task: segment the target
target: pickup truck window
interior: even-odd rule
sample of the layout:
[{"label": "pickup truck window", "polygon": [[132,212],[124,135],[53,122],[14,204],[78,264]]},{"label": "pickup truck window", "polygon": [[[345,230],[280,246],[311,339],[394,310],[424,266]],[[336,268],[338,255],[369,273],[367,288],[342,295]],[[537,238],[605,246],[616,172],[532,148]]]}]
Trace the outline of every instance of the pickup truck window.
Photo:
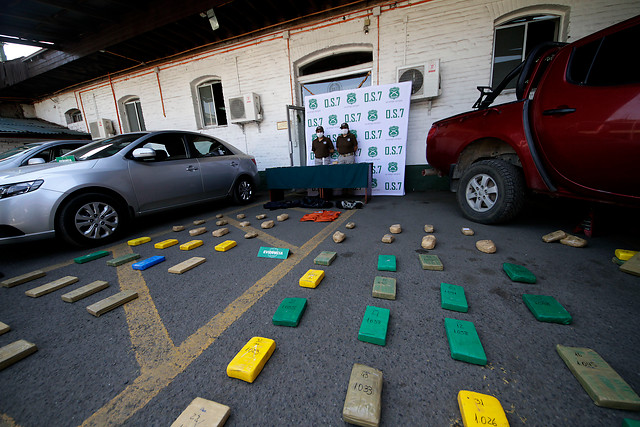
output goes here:
[{"label": "pickup truck window", "polygon": [[569,65],[567,78],[571,83],[590,86],[613,86],[640,83],[640,75],[636,64],[637,58],[633,53],[637,47],[633,45],[635,41],[640,40],[640,26],[634,26],[614,34],[609,35],[578,47],[574,49]]}]

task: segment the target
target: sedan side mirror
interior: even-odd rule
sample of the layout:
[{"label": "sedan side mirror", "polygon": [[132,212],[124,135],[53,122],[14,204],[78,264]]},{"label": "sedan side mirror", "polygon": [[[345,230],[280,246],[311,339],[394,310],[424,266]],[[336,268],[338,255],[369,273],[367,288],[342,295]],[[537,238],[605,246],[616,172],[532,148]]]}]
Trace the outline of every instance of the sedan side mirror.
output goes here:
[{"label": "sedan side mirror", "polygon": [[137,148],[136,150],[135,148],[132,154],[134,159],[144,160],[145,159],[151,159],[155,158],[156,154],[155,150],[154,150],[150,148]]},{"label": "sedan side mirror", "polygon": [[46,161],[42,158],[38,157],[32,157],[34,158],[30,158],[27,163],[29,165],[33,165],[44,164],[45,162]]}]

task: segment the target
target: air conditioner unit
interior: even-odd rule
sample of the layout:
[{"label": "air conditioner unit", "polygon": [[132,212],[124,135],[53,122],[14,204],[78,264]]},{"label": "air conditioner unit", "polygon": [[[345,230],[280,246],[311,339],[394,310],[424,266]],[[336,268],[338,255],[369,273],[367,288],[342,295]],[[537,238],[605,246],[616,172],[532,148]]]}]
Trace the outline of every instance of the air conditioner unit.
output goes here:
[{"label": "air conditioner unit", "polygon": [[254,121],[262,121],[262,112],[260,104],[260,96],[254,93],[250,93],[236,97],[231,97],[226,100],[229,108],[229,118],[231,123],[242,123]]},{"label": "air conditioner unit", "polygon": [[115,135],[115,131],[111,120],[107,119],[100,119],[94,122],[89,122],[89,127],[90,133],[93,139],[104,138]]},{"label": "air conditioner unit", "polygon": [[398,82],[412,81],[412,85],[411,100],[428,99],[435,98],[441,94],[440,83],[440,62],[438,58],[424,64],[409,66],[398,67],[397,72],[397,78]]}]

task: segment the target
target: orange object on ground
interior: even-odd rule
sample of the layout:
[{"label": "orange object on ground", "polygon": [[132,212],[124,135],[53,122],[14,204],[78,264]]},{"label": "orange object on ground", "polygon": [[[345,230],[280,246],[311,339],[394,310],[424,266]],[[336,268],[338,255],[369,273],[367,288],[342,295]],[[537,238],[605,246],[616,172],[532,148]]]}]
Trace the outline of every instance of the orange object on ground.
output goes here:
[{"label": "orange object on ground", "polygon": [[325,222],[329,222],[333,221],[338,218],[341,212],[337,211],[317,211],[310,214],[305,215],[299,220],[302,221]]}]

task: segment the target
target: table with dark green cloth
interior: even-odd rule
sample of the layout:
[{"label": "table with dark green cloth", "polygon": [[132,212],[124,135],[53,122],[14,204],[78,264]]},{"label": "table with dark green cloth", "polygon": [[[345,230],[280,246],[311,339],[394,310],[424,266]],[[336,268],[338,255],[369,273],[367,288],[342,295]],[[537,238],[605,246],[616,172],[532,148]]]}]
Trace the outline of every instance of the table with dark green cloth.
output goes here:
[{"label": "table with dark green cloth", "polygon": [[316,188],[320,189],[337,188],[365,188],[365,203],[371,198],[372,172],[372,163],[355,163],[353,164],[345,164],[310,166],[270,168],[266,169],[267,188],[270,192],[271,200],[283,197],[283,192],[278,190],[283,190],[297,188]]}]

